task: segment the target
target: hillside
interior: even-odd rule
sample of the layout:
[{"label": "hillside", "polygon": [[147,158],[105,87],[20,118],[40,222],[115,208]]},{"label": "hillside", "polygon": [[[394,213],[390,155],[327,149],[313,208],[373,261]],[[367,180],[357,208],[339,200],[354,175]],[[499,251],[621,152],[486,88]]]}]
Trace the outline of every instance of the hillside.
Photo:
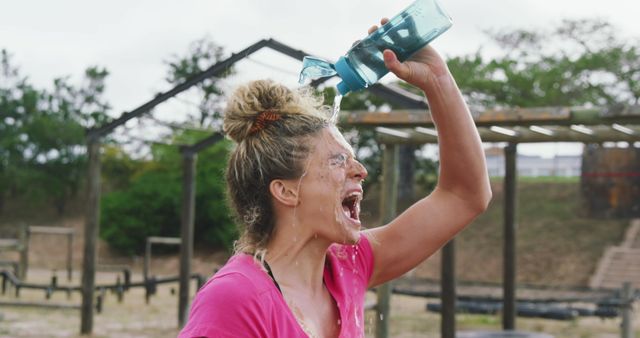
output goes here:
[{"label": "hillside", "polygon": [[[586,286],[590,277],[606,247],[618,244],[624,236],[624,231],[629,224],[629,220],[599,220],[582,217],[579,196],[579,184],[577,179],[559,179],[549,178],[531,179],[525,178],[518,181],[517,246],[517,281],[539,285],[557,285]],[[493,199],[487,212],[479,217],[457,237],[456,248],[456,271],[459,279],[471,281],[500,282],[502,278],[503,199],[502,180],[493,180]],[[415,274],[422,277],[439,278],[440,258],[437,254],[416,269]],[[367,200],[370,207],[376,205],[374,190]],[[375,220],[377,215],[369,215],[369,220]]]},{"label": "hillside", "polygon": [[[532,179],[520,179],[518,194],[518,228],[517,247],[518,281],[541,285],[586,285],[600,257],[607,246],[618,244],[622,239],[628,220],[597,220],[581,217],[578,180]],[[499,282],[502,277],[502,181],[494,181],[494,197],[489,210],[459,235],[457,242],[457,273],[461,280]],[[0,217],[0,237],[14,233],[13,228],[21,222],[34,225],[71,226],[78,230],[74,248],[75,266],[80,267],[82,247],[82,207],[80,203],[72,203],[66,215],[60,216],[53,210],[39,207],[35,213],[27,203],[12,202]],[[58,269],[63,266],[65,246],[50,246],[51,238],[32,238],[30,258],[31,265]],[[226,253],[201,252],[196,254],[198,261],[195,269],[208,274],[214,266],[225,260]],[[365,224],[375,225],[377,221],[378,197],[375,187],[368,190],[363,209]],[[439,254],[437,254],[414,271],[417,276],[433,278],[439,278]],[[120,257],[108,250],[102,241],[99,261],[139,266],[140,259]],[[154,262],[154,270],[160,272],[164,270],[175,271],[177,264],[176,257],[165,257],[165,262]]]}]

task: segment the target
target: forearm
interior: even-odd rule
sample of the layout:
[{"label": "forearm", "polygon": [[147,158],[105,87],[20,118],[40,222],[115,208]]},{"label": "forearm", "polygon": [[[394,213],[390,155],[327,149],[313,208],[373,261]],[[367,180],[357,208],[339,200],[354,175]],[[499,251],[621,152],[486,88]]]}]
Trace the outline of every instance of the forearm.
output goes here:
[{"label": "forearm", "polygon": [[478,132],[468,108],[454,79],[448,71],[433,77],[423,88],[428,98],[431,115],[438,132],[438,139],[440,158],[440,172],[438,184],[438,188],[446,190],[455,194],[462,199],[484,206],[489,202],[491,194],[484,153]]}]

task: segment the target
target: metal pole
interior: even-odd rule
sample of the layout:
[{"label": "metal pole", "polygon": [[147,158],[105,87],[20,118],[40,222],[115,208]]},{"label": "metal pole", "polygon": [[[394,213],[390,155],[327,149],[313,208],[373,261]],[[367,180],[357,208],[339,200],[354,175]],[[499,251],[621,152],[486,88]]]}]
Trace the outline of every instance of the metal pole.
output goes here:
[{"label": "metal pole", "polygon": [[[382,170],[383,174],[382,192],[380,202],[380,206],[382,221],[383,225],[391,222],[396,215],[397,211],[398,180],[399,148],[398,144],[384,144],[383,157],[383,166]],[[390,302],[392,286],[391,281],[377,287],[377,304],[376,308],[377,312],[376,323],[376,338],[387,338],[389,335],[389,324]],[[393,248],[387,248],[389,251]]]},{"label": "metal pole", "polygon": [[181,226],[180,274],[178,312],[178,327],[181,328],[185,325],[187,319],[189,308],[191,262],[193,255],[193,242],[194,224],[195,202],[195,183],[197,155],[187,151],[183,153],[183,190]]},{"label": "metal pole", "polygon": [[504,330],[514,330],[516,326],[515,322],[516,314],[516,298],[515,294],[516,278],[516,230],[517,226],[515,221],[516,209],[516,197],[517,173],[516,168],[517,148],[517,144],[513,143],[509,143],[504,149],[505,155],[505,167],[504,190],[505,194],[504,207],[504,248],[503,257],[504,261],[503,274],[503,320],[502,325]]},{"label": "metal pole", "polygon": [[623,282],[622,295],[621,297],[622,301],[622,309],[621,338],[633,338],[632,319],[632,315],[634,296],[634,292],[630,282]]},{"label": "metal pole", "polygon": [[83,260],[82,287],[81,322],[81,334],[92,334],[93,322],[94,301],[93,301],[95,282],[96,262],[97,253],[96,248],[97,239],[99,228],[100,191],[101,185],[100,150],[101,142],[98,136],[89,135],[87,144],[88,160],[88,186],[87,207],[85,215],[84,251]]},{"label": "metal pole", "polygon": [[441,302],[442,306],[441,321],[441,338],[455,338],[456,328],[455,318],[456,298],[455,260],[455,240],[451,239],[442,249],[441,280]]}]

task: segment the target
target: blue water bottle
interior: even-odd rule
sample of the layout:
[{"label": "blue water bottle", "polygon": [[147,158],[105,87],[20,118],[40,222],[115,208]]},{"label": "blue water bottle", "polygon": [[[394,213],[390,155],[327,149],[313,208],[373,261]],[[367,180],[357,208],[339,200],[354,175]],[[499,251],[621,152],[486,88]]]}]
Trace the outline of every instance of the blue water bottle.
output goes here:
[{"label": "blue water bottle", "polygon": [[299,82],[303,82],[307,78],[316,78],[338,74],[342,80],[336,87],[342,96],[351,91],[357,91],[375,83],[388,72],[383,59],[383,50],[388,49],[393,50],[400,62],[405,61],[413,54],[447,30],[452,24],[452,20],[436,0],[417,0],[403,11],[392,18],[384,25],[356,44],[343,56],[334,65],[324,60],[312,57],[305,57]]}]

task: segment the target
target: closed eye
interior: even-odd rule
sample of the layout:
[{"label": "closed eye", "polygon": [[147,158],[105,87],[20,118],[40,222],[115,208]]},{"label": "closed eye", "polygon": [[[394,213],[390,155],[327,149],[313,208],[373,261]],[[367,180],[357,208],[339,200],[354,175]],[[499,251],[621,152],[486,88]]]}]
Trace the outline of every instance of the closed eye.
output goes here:
[{"label": "closed eye", "polygon": [[349,157],[348,155],[344,153],[339,153],[341,154],[337,154],[330,157],[330,165],[335,166],[345,166]]}]

